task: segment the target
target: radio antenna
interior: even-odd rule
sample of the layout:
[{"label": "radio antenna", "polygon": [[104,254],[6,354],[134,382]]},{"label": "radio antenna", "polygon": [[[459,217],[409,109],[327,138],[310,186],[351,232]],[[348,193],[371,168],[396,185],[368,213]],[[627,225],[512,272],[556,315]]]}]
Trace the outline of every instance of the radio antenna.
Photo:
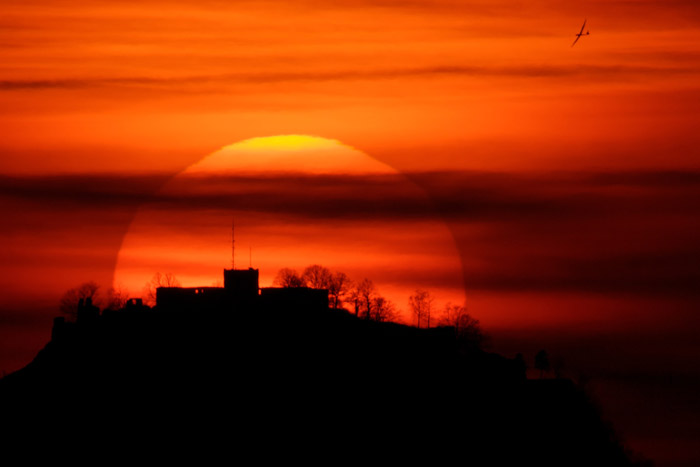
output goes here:
[{"label": "radio antenna", "polygon": [[231,263],[232,269],[235,269],[235,220],[236,219],[232,218],[231,240]]}]

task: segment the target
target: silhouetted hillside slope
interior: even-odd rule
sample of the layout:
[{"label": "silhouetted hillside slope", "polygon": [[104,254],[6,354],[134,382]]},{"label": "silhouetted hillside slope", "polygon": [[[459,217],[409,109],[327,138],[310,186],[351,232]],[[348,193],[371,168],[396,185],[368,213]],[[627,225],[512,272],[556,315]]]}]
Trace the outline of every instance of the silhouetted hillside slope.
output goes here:
[{"label": "silhouetted hillside slope", "polygon": [[226,436],[237,450],[271,454],[280,461],[297,452],[333,452],[333,459],[366,458],[395,462],[401,461],[479,465],[498,465],[527,462],[536,465],[630,465],[626,456],[583,393],[567,380],[525,380],[524,370],[514,361],[491,353],[460,347],[451,328],[420,329],[396,324],[365,321],[342,311],[304,313],[270,309],[239,313],[157,312],[106,312],[100,317],[72,324],[57,323],[53,338],[28,366],[0,381],[5,423],[29,413],[34,417],[90,425],[109,434],[128,423],[136,431],[144,422],[153,436],[187,430],[191,439]]}]

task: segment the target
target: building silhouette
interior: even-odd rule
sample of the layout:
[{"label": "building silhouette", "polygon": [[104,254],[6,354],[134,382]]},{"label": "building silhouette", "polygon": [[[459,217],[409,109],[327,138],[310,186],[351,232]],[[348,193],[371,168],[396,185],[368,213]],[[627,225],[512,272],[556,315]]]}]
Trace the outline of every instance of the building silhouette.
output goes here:
[{"label": "building silhouette", "polygon": [[156,291],[156,309],[160,311],[198,311],[225,312],[255,309],[273,309],[282,308],[299,311],[303,310],[314,311],[327,310],[329,306],[328,289],[314,289],[306,287],[284,288],[268,287],[260,289],[259,284],[259,269],[247,268],[249,269],[224,269],[224,287],[159,287]]}]

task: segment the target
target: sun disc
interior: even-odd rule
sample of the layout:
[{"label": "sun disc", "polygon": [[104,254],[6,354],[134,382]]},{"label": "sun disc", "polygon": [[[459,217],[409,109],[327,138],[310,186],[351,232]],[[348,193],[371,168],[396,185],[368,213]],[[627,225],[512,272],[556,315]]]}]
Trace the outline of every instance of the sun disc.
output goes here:
[{"label": "sun disc", "polygon": [[236,267],[259,267],[261,286],[270,286],[277,271],[286,266],[300,271],[308,265],[318,264],[347,273],[353,280],[372,279],[382,294],[402,309],[407,308],[408,296],[417,288],[430,289],[439,301],[464,302],[461,263],[451,233],[439,218],[430,212],[430,203],[425,193],[395,170],[352,147],[331,139],[299,135],[287,135],[251,139],[227,146],[206,157],[171,179],[150,202],[139,209],[123,241],[116,265],[114,283],[124,285],[133,296],[139,296],[145,285],[156,272],[174,274],[184,286],[204,286],[221,284],[223,267],[231,267],[231,222],[236,219]]}]

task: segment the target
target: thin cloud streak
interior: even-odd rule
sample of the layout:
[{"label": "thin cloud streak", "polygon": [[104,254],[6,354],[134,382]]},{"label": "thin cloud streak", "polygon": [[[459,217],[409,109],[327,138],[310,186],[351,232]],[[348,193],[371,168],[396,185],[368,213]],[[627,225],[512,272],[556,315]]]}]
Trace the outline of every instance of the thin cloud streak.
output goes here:
[{"label": "thin cloud streak", "polygon": [[430,67],[358,71],[350,70],[307,72],[229,74],[217,75],[206,75],[174,78],[131,77],[121,78],[86,78],[25,80],[21,79],[0,81],[0,91],[68,89],[81,89],[122,86],[137,87],[171,87],[206,84],[235,84],[260,85],[290,82],[310,82],[380,80],[417,77],[438,77],[463,76],[538,78],[578,77],[583,76],[601,79],[621,79],[632,76],[649,75],[660,77],[671,75],[692,75],[700,72],[699,67],[665,67],[617,65],[527,66],[502,67],[454,66],[447,65]]}]

